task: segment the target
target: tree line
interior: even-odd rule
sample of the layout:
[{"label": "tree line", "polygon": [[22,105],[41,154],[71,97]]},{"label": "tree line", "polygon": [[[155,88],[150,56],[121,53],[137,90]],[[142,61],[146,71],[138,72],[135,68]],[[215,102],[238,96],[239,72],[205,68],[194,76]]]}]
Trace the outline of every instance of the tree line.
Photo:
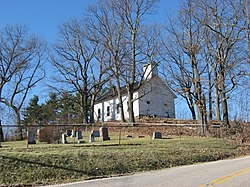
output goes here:
[{"label": "tree line", "polygon": [[[94,119],[94,106],[96,99],[104,93],[109,84],[116,85],[121,115],[121,120],[125,122],[121,86],[126,88],[128,99],[129,122],[135,122],[133,108],[135,85],[140,86],[144,84],[142,67],[149,62],[156,62],[160,68],[162,76],[171,89],[186,101],[193,119],[197,119],[203,124],[207,124],[210,119],[222,120],[223,126],[230,127],[228,102],[238,90],[249,90],[249,70],[250,38],[249,29],[250,25],[249,0],[186,0],[181,3],[176,17],[166,16],[166,24],[148,23],[149,15],[154,16],[157,11],[157,0],[105,0],[89,6],[84,17],[72,19],[62,24],[58,29],[58,38],[51,46],[47,46],[46,42],[39,37],[29,34],[27,28],[21,25],[8,25],[0,30],[0,103],[2,107],[9,107],[15,112],[17,125],[41,122],[46,119],[46,123],[65,122],[93,123]],[[28,93],[43,79],[49,79],[44,68],[48,61],[56,72],[51,81],[50,87],[54,89],[54,93],[50,93],[49,100],[42,104],[38,104],[39,97],[35,96],[30,100],[28,106],[24,108],[24,102],[27,98]],[[61,103],[56,108],[52,108],[53,102]],[[54,111],[57,115],[52,115]]]}]

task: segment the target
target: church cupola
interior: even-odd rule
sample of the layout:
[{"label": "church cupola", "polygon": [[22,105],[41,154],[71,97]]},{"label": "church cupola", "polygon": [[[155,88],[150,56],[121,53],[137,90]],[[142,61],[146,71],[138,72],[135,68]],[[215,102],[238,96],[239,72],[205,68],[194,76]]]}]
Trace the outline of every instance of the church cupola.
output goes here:
[{"label": "church cupola", "polygon": [[144,65],[143,70],[144,75],[143,76],[144,80],[148,80],[156,76],[158,76],[158,72],[157,63],[155,62],[149,62],[148,64]]}]

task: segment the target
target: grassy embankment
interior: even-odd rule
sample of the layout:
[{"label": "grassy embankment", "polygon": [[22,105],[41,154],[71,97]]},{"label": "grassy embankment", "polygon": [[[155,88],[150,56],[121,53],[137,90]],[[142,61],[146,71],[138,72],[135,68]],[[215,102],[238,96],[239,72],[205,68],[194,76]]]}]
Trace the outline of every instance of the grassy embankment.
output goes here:
[{"label": "grassy embankment", "polygon": [[43,144],[29,145],[28,150],[24,142],[7,142],[3,143],[3,148],[0,148],[0,185],[23,184],[41,185],[48,184],[69,182],[83,180],[93,178],[114,176],[131,173],[158,169],[209,161],[232,157],[242,154],[237,145],[230,145],[225,140],[208,138],[193,137],[185,137],[181,139],[176,137],[172,139],[152,140],[149,138],[127,138],[123,137],[121,146],[117,146],[113,144],[118,142],[117,137],[111,137],[112,141],[100,142],[95,142],[95,146],[87,146],[91,143],[77,144],[74,148],[73,144]]}]

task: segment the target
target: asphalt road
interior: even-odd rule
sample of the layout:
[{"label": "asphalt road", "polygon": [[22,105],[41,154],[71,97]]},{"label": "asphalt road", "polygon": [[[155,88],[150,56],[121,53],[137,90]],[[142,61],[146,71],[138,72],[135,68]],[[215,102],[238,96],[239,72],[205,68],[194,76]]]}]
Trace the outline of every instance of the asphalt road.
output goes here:
[{"label": "asphalt road", "polygon": [[54,185],[54,187],[131,187],[155,187],[159,186],[166,187],[204,187],[208,186],[233,187],[250,187],[250,156],[241,158],[229,160],[225,160],[207,163],[194,165],[178,167],[167,169],[155,171],[136,174],[128,176],[108,178],[102,179],[92,180],[74,183],[58,185]]}]

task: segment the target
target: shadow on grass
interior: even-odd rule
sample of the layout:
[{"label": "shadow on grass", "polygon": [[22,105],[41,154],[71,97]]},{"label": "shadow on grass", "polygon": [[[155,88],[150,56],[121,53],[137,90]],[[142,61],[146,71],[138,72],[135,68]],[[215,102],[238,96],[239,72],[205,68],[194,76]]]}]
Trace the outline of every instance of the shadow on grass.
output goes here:
[{"label": "shadow on grass", "polygon": [[129,144],[96,144],[86,145],[76,146],[79,147],[107,147],[122,146],[140,146],[143,144],[138,144],[133,143]]},{"label": "shadow on grass", "polygon": [[14,161],[17,161],[29,164],[34,164],[44,167],[48,167],[56,169],[61,169],[73,172],[75,172],[83,174],[88,175],[89,173],[83,170],[80,170],[67,167],[63,166],[53,165],[49,164],[36,161],[32,161],[18,158],[14,157],[4,156],[0,156],[4,159],[2,160],[7,159]]}]

